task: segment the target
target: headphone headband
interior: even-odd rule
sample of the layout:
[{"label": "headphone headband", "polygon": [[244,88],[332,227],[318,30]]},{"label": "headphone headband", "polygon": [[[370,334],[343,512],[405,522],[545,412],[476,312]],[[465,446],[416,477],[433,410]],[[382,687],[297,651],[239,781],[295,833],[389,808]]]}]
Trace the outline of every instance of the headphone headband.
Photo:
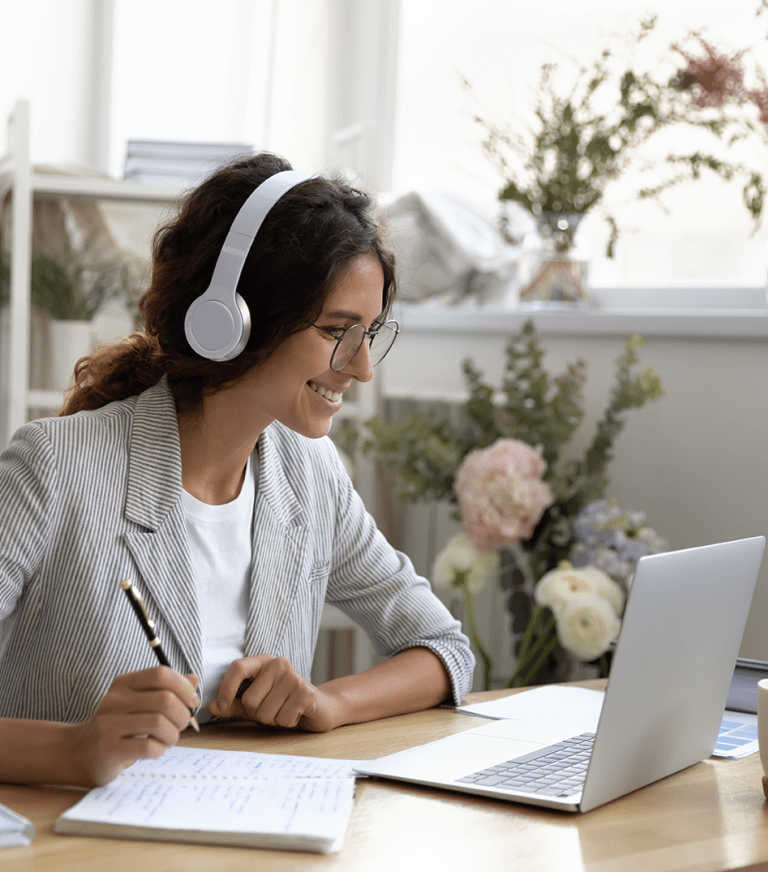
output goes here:
[{"label": "headphone headband", "polygon": [[231,226],[217,260],[210,285],[190,306],[185,317],[185,331],[188,342],[194,351],[202,357],[213,360],[231,360],[244,350],[250,334],[251,321],[248,307],[236,290],[245,260],[261,225],[272,208],[290,189],[313,177],[297,171],[290,170],[276,173],[264,181],[253,191],[240,209]]}]

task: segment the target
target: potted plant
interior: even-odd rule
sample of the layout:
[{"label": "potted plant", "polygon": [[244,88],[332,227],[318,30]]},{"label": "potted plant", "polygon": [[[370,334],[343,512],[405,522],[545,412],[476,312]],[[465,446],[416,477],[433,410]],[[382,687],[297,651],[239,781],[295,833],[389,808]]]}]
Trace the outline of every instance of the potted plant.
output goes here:
[{"label": "potted plant", "polygon": [[119,260],[90,265],[75,258],[73,267],[67,268],[62,261],[49,255],[33,255],[31,266],[31,302],[34,307],[47,314],[50,320],[51,360],[52,383],[55,388],[65,390],[68,386],[77,360],[91,352],[93,339],[92,330],[93,318],[106,302],[124,293],[126,275]]}]

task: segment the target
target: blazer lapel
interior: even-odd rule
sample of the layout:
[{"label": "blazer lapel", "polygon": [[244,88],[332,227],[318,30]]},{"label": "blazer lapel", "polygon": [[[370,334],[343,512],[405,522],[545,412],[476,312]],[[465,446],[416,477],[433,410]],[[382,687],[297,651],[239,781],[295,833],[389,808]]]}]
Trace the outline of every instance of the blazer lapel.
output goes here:
[{"label": "blazer lapel", "polygon": [[292,658],[293,652],[287,646],[291,644],[290,638],[285,638],[291,613],[296,607],[296,601],[301,583],[307,581],[311,555],[308,546],[309,529],[305,512],[286,477],[275,446],[267,429],[259,439],[260,470],[253,528],[253,567],[251,581],[249,616],[246,631],[245,647],[246,655],[253,656],[263,653]]},{"label": "blazer lapel", "polygon": [[[149,594],[145,599],[151,617],[161,616],[173,639],[173,645],[161,639],[175,669],[202,675],[202,650],[199,611],[187,540],[182,500],[181,461],[175,403],[164,378],[160,383],[138,397],[131,441],[125,513],[127,519],[141,526],[143,530],[126,532],[125,541],[142,574],[142,595]],[[174,663],[172,653],[176,647],[185,662]]]}]

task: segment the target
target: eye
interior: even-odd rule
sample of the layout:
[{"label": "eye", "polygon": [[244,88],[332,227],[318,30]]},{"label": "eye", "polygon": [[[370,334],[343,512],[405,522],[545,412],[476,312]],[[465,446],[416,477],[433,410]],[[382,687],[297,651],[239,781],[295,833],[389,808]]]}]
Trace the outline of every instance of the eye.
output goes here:
[{"label": "eye", "polygon": [[335,326],[331,327],[323,327],[322,330],[334,338],[339,339],[343,335],[347,328],[339,326]]}]

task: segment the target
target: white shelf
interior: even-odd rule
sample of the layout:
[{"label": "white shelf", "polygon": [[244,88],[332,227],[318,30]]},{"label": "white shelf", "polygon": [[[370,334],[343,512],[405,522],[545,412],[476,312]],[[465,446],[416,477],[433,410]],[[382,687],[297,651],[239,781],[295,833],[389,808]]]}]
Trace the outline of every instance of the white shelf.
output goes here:
[{"label": "white shelf", "polygon": [[30,408],[59,409],[63,398],[59,391],[29,390],[30,287],[32,216],[33,200],[61,197],[142,202],[173,203],[180,192],[171,186],[124,182],[104,177],[85,177],[64,172],[60,174],[36,172],[30,163],[29,120],[29,103],[19,100],[8,121],[8,152],[0,161],[0,197],[11,196],[11,262],[9,316],[7,339],[7,355],[4,367],[1,402],[2,446],[7,445],[14,432],[27,421]]},{"label": "white shelf", "polygon": [[31,176],[32,189],[36,197],[78,197],[94,199],[130,200],[144,202],[170,202],[178,198],[179,190],[168,185],[153,185],[115,180],[106,178],[57,175],[33,172]]},{"label": "white shelf", "polygon": [[[554,310],[468,306],[437,307],[428,305],[403,304],[401,315],[403,328],[438,334],[475,332],[481,334],[512,334],[517,332],[528,319],[532,320],[540,334],[591,335],[607,335],[624,336],[639,334],[645,337],[681,337],[763,339],[768,337],[768,308],[745,308],[741,307],[703,308],[686,307],[670,308],[655,308],[648,306],[616,306],[608,305],[578,310]],[[740,289],[733,289],[734,298],[739,295]]]}]

